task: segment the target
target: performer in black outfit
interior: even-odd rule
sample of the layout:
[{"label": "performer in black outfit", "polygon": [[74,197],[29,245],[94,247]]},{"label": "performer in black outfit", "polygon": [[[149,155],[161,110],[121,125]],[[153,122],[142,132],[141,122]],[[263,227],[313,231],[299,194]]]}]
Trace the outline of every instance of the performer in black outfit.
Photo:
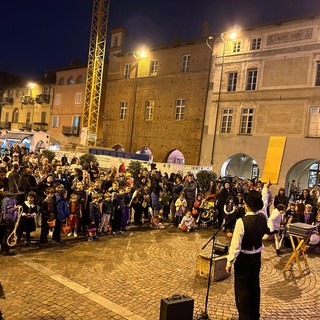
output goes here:
[{"label": "performer in black outfit", "polygon": [[264,247],[262,243],[262,237],[266,234],[270,234],[270,230],[267,226],[267,220],[265,215],[259,212],[263,207],[262,195],[257,191],[253,190],[248,193],[244,194],[244,205],[246,213],[245,216],[237,220],[227,260],[226,270],[229,274],[234,264],[235,294],[236,304],[239,314],[239,320],[258,320],[260,317],[260,279],[261,257],[261,252]]}]

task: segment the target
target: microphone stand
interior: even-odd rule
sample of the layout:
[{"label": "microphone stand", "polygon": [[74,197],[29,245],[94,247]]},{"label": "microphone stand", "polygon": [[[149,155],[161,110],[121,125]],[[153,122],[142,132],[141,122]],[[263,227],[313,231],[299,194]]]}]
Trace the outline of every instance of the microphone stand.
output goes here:
[{"label": "microphone stand", "polygon": [[208,279],[206,296],[205,303],[205,309],[204,311],[198,319],[199,320],[210,320],[208,313],[208,304],[209,296],[211,281],[211,277],[213,262],[214,259],[215,261],[215,254],[214,256],[215,250],[215,244],[216,238],[219,232],[227,226],[229,222],[233,220],[232,218],[231,220],[232,215],[232,213],[229,218],[225,221],[225,223],[220,226],[217,231],[214,232],[212,236],[202,248],[201,250],[204,250],[212,240],[212,247],[210,259],[209,274]]}]

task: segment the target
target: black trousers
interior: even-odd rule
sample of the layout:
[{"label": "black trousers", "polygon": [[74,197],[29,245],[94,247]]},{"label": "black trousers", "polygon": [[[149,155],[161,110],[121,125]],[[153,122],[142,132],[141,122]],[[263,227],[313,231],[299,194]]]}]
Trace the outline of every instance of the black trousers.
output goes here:
[{"label": "black trousers", "polygon": [[248,254],[240,253],[235,263],[234,268],[235,289],[235,293],[236,305],[238,310],[239,316],[239,320],[260,320],[260,279],[261,257],[261,253],[252,254]]}]

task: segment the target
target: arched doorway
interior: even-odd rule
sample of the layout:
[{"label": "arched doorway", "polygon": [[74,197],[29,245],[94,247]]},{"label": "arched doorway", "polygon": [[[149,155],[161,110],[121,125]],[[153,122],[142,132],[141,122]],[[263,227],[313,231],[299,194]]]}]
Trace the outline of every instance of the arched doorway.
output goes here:
[{"label": "arched doorway", "polygon": [[166,162],[169,163],[174,163],[185,164],[185,158],[182,152],[177,149],[176,149],[169,151],[166,157]]},{"label": "arched doorway", "polygon": [[36,152],[40,152],[42,148],[43,149],[47,149],[46,148],[44,141],[40,140],[39,140],[36,145],[35,148],[34,152],[35,151]]},{"label": "arched doorway", "polygon": [[241,177],[247,179],[254,179],[259,177],[259,171],[260,171],[256,161],[250,156],[246,154],[239,153],[232,156],[226,160],[223,164],[221,168],[221,177],[228,176],[234,176]]},{"label": "arched doorway", "polygon": [[289,190],[290,183],[295,180],[298,185],[299,189],[307,188],[311,188],[315,185],[320,187],[320,161],[316,159],[306,159],[297,163],[291,167],[287,174],[286,181],[286,189]]},{"label": "arched doorway", "polygon": [[19,112],[18,108],[16,108],[13,110],[12,117],[12,123],[18,123]]}]

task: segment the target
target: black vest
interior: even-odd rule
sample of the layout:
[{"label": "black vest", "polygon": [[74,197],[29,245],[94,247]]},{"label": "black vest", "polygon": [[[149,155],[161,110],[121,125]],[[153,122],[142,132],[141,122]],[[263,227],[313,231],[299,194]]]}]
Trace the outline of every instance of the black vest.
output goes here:
[{"label": "black vest", "polygon": [[247,215],[243,217],[242,218],[244,226],[244,236],[242,240],[242,242],[241,249],[251,251],[260,248],[262,245],[262,237],[267,233],[269,233],[269,229],[267,226],[267,221],[266,217],[262,214],[260,213],[261,214],[251,215]]}]

